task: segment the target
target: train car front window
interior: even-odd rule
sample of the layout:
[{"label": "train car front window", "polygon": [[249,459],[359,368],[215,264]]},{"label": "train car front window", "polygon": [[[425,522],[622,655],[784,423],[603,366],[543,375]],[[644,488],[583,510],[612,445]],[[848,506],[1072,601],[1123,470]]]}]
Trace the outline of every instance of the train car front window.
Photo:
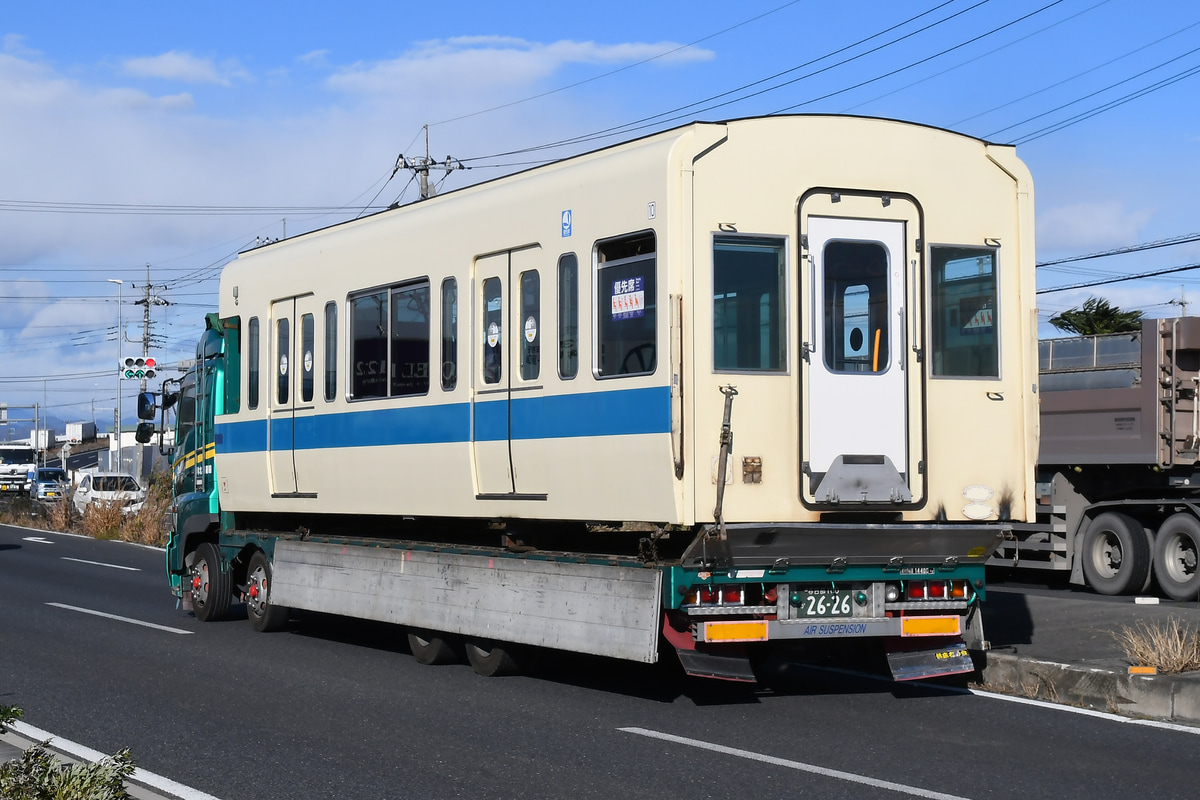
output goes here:
[{"label": "train car front window", "polygon": [[931,369],[934,377],[999,377],[997,310],[996,252],[992,249],[963,247],[933,246],[931,250]]},{"label": "train car front window", "polygon": [[385,291],[370,294],[354,298],[351,304],[351,318],[352,334],[350,364],[351,374],[351,397],[359,398],[385,397],[387,393],[388,295]]},{"label": "train car front window", "polygon": [[888,257],[886,249],[878,242],[834,240],[828,243],[824,251],[824,283],[822,300],[824,307],[824,361],[830,372],[881,372],[887,369],[890,348],[889,335]]},{"label": "train car front window", "polygon": [[290,344],[290,319],[279,319],[277,323],[277,346],[276,350],[277,370],[277,395],[276,402],[280,405],[286,405],[289,401],[289,394],[290,378],[289,374]]},{"label": "train car front window", "polygon": [[497,278],[488,278],[483,281],[483,329],[485,333],[483,340],[484,349],[483,356],[483,379],[485,384],[498,384],[502,378],[503,314],[501,281]]},{"label": "train car front window", "polygon": [[307,313],[301,317],[301,341],[300,358],[301,362],[298,366],[301,371],[301,401],[307,403],[312,401],[314,396],[315,374],[315,319],[313,314]]},{"label": "train car front window", "polygon": [[597,377],[606,377],[654,373],[657,364],[656,315],[656,252],[653,232],[600,243],[597,247]]},{"label": "train car front window", "polygon": [[785,275],[784,246],[782,240],[720,237],[714,241],[713,266],[713,344],[715,370],[735,370],[780,371],[785,363],[784,307]]}]

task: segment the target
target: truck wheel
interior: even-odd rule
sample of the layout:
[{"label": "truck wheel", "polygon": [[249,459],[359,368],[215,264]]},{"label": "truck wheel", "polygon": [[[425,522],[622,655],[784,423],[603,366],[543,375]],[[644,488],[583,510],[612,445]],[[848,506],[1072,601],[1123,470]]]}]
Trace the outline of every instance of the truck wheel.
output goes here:
[{"label": "truck wheel", "polygon": [[1200,520],[1187,513],[1178,513],[1168,518],[1160,528],[1155,539],[1154,554],[1154,569],[1160,588],[1171,599],[1185,601],[1195,599],[1200,591],[1200,570],[1197,565],[1200,554]]},{"label": "truck wheel", "polygon": [[203,622],[220,620],[228,613],[232,598],[232,587],[229,573],[223,569],[219,550],[216,545],[205,541],[197,549],[190,573],[194,615]]},{"label": "truck wheel", "polygon": [[460,654],[450,640],[444,637],[423,629],[413,629],[406,635],[410,649],[416,661],[423,665],[430,665],[456,663],[461,660]]},{"label": "truck wheel", "polygon": [[1083,542],[1083,570],[1088,584],[1101,594],[1116,595],[1139,590],[1145,585],[1151,565],[1150,547],[1140,523],[1127,515],[1115,512],[1105,512],[1096,517],[1087,528]]},{"label": "truck wheel", "polygon": [[271,632],[282,630],[287,624],[289,617],[289,608],[273,605],[270,600],[270,588],[272,580],[272,568],[269,560],[263,551],[256,551],[250,560],[247,570],[246,606],[248,617],[254,629],[260,632]]},{"label": "truck wheel", "polygon": [[519,672],[520,666],[518,660],[514,657],[511,645],[501,645],[489,640],[469,640],[465,647],[468,660],[475,672],[480,675],[490,677],[515,674]]}]

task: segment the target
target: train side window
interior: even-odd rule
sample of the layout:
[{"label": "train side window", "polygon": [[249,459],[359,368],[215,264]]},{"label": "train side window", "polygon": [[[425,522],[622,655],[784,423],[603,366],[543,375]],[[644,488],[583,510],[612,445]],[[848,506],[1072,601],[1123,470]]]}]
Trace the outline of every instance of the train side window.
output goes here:
[{"label": "train side window", "polygon": [[448,278],[442,282],[442,313],[441,317],[442,347],[441,386],[444,391],[451,391],[456,388],[457,380],[457,288],[456,279]]},{"label": "train side window", "polygon": [[338,308],[335,302],[331,301],[326,304],[324,320],[325,325],[323,362],[324,366],[324,398],[326,402],[331,402],[336,399],[337,385],[337,338]]},{"label": "train side window", "polygon": [[578,321],[579,311],[578,266],[577,257],[573,252],[560,257],[558,264],[558,303],[559,347],[558,368],[560,377],[565,379],[574,378],[578,371]]},{"label": "train side window", "polygon": [[713,266],[713,345],[715,370],[738,370],[781,371],[786,364],[785,307],[785,273],[784,244],[781,239],[719,237],[714,240]]},{"label": "train side window", "polygon": [[385,397],[387,393],[388,301],[389,295],[385,290],[353,298],[350,304],[352,337],[350,358],[351,384],[351,397],[357,399],[364,398]]},{"label": "train side window", "polygon": [[428,393],[430,382],[429,370],[430,362],[430,291],[428,282],[422,282],[392,289],[392,299],[390,370],[390,396],[408,396]]},{"label": "train side window", "polygon": [[656,255],[654,234],[649,232],[598,243],[596,251],[597,265],[596,312],[597,326],[596,377],[608,377],[654,373],[657,364],[656,339]]},{"label": "train side window", "polygon": [[931,246],[931,368],[933,377],[999,377],[997,310],[996,250],[985,248],[942,246]]},{"label": "train side window", "polygon": [[248,323],[248,390],[247,407],[252,410],[257,408],[259,403],[260,349],[260,332],[259,321],[258,317],[251,317]]},{"label": "train side window", "polygon": [[315,374],[315,319],[313,314],[307,313],[302,315],[301,322],[301,336],[300,363],[296,366],[301,369],[301,401],[307,403],[312,402],[314,394]]},{"label": "train side window", "polygon": [[887,369],[890,345],[889,336],[888,255],[886,249],[875,241],[835,241],[828,242],[823,255],[825,280],[822,291],[824,311],[824,359],[826,367],[833,372],[881,372]]},{"label": "train side window", "polygon": [[488,278],[483,281],[483,329],[485,333],[483,340],[483,379],[485,384],[498,384],[502,378],[503,312],[501,284],[499,278]]},{"label": "train side window", "polygon": [[540,372],[540,277],[536,269],[520,273],[520,290],[521,318],[522,322],[520,354],[520,374],[522,380],[536,380]]},{"label": "train side window", "polygon": [[290,341],[290,319],[277,319],[277,339],[276,343],[277,369],[277,393],[276,402],[280,405],[286,405],[289,401],[290,378],[289,373]]}]

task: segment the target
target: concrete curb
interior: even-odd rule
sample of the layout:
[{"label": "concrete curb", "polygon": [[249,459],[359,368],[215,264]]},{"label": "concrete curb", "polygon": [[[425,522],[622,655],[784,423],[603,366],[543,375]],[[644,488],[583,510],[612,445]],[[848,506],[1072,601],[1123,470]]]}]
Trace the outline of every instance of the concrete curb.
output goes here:
[{"label": "concrete curb", "polygon": [[992,651],[985,654],[985,665],[979,670],[986,687],[1003,693],[1016,694],[1056,703],[1076,706],[1134,717],[1155,719],[1200,726],[1200,672],[1177,675],[1129,675],[1127,666],[1118,661],[1096,662],[1095,666],[1081,666],[1027,658]]}]

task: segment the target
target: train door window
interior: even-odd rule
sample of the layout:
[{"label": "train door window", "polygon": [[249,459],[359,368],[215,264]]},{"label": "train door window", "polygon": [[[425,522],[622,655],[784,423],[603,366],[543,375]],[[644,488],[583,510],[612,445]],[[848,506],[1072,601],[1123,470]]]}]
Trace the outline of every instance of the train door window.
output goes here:
[{"label": "train door window", "polygon": [[314,397],[315,369],[315,323],[314,314],[306,313],[301,316],[301,333],[300,364],[298,365],[301,369],[301,401],[305,403],[311,403]]},{"label": "train door window", "polygon": [[351,374],[351,397],[357,399],[362,398],[385,397],[387,393],[388,300],[389,296],[385,290],[353,298],[350,304],[352,337],[349,369]]},{"label": "train door window", "polygon": [[520,301],[522,326],[520,352],[520,372],[522,380],[536,380],[540,372],[540,277],[536,269],[520,273]]},{"label": "train door window", "polygon": [[277,339],[276,343],[277,371],[276,377],[277,393],[276,402],[280,405],[287,405],[289,400],[290,319],[279,319],[277,323]]},{"label": "train door window", "polygon": [[501,282],[498,278],[488,278],[483,281],[483,330],[485,330],[483,360],[483,379],[485,384],[498,384],[502,376],[503,312]]},{"label": "train door window", "polygon": [[597,262],[596,312],[597,328],[596,373],[598,377],[607,377],[653,373],[657,364],[656,341],[656,255],[654,234],[649,232],[598,243],[596,252]]},{"label": "train door window", "polygon": [[566,379],[576,377],[578,370],[578,316],[579,312],[578,273],[577,257],[573,252],[560,257],[558,264],[558,343],[559,347],[558,368],[560,377]]},{"label": "train door window", "polygon": [[456,279],[449,278],[442,282],[442,310],[441,319],[442,341],[441,387],[445,391],[451,391],[456,388],[457,380],[457,288]]},{"label": "train door window", "polygon": [[889,331],[888,262],[887,251],[880,243],[872,242],[835,240],[828,243],[824,251],[824,283],[822,300],[824,309],[824,363],[831,372],[879,372],[887,369],[889,349]]},{"label": "train door window", "polygon": [[429,374],[430,356],[430,298],[429,283],[423,282],[392,289],[392,300],[390,369],[390,396],[408,396],[428,393],[430,382]]},{"label": "train door window", "polygon": [[260,332],[259,321],[258,317],[251,317],[248,323],[248,387],[247,407],[252,410],[257,408],[259,403],[260,353]]},{"label": "train door window", "polygon": [[779,239],[718,237],[714,242],[713,265],[713,345],[715,370],[782,370],[786,363],[784,242]]},{"label": "train door window", "polygon": [[999,377],[997,309],[996,251],[984,248],[933,246],[931,250],[931,369],[934,377]]},{"label": "train door window", "polygon": [[326,402],[331,402],[336,398],[337,384],[337,336],[338,308],[336,302],[330,301],[325,306],[324,322],[325,326],[324,335],[323,373],[324,377],[324,398]]}]

